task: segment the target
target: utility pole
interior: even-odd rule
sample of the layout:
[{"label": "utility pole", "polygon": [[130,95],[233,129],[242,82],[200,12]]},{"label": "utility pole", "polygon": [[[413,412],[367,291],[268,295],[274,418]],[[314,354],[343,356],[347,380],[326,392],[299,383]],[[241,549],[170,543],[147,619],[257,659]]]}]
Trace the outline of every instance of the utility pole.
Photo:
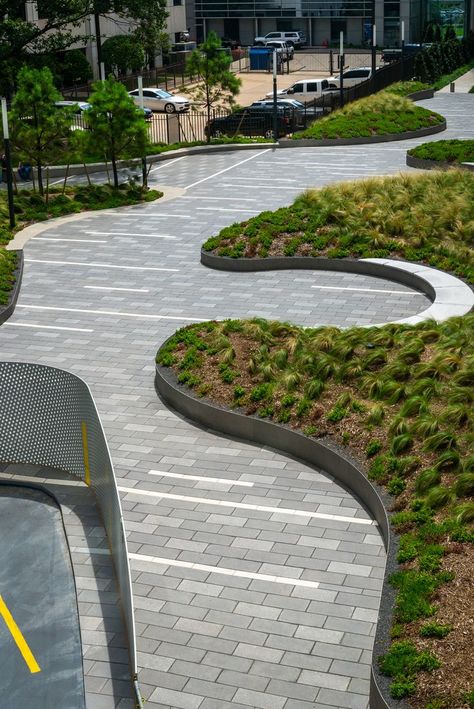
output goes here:
[{"label": "utility pole", "polygon": [[273,53],[273,128],[274,140],[277,141],[278,139],[278,117],[277,94],[277,50],[278,49],[274,48]]},{"label": "utility pole", "polygon": [[[143,80],[142,76],[138,76],[138,84],[140,107],[143,114],[143,120],[145,120],[144,108],[143,85]],[[143,187],[147,187],[147,165],[146,154],[142,156],[142,181]]]},{"label": "utility pole", "polygon": [[[99,79],[104,80],[105,78],[103,69],[102,54],[101,40],[100,23],[100,13],[96,11],[94,12],[95,32],[97,52],[97,64],[99,72]],[[97,7],[94,8],[97,10]]]},{"label": "utility pole", "polygon": [[2,96],[1,101],[3,133],[6,169],[7,185],[9,218],[9,225],[12,230],[15,226],[15,219],[13,195],[13,187],[12,170],[10,144],[7,108],[6,98]]},{"label": "utility pole", "polygon": [[339,59],[340,81],[340,108],[344,107],[344,91],[343,82],[344,60],[344,35],[343,31],[340,31],[340,42]]}]

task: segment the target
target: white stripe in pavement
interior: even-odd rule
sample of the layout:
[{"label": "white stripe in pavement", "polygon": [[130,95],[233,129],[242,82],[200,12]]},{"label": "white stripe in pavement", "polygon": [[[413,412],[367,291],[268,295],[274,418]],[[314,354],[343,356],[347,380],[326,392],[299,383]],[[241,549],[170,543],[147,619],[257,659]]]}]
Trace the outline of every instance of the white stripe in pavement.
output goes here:
[{"label": "white stripe in pavement", "polygon": [[312,285],[311,288],[326,290],[348,291],[367,292],[378,293],[397,294],[409,296],[420,296],[427,297],[424,293],[417,292],[390,290],[376,289],[368,288],[346,287],[327,286],[317,285]]},{"label": "white stripe in pavement", "polygon": [[142,293],[147,293],[150,291],[147,289],[140,289],[126,288],[116,287],[98,286],[94,286],[86,285],[82,288],[89,289],[101,290],[112,291],[137,292]]},{"label": "white stripe in pavement", "polygon": [[84,232],[89,235],[103,235],[120,236],[143,237],[159,238],[168,239],[176,239],[176,237],[171,235],[161,234],[148,234],[140,233],[118,232],[111,232],[89,231]]},{"label": "white stripe in pavement", "polygon": [[[230,183],[220,185],[223,187],[231,187],[235,189],[237,186],[241,188],[250,187],[254,190],[258,189],[281,189],[302,191],[309,188],[301,184],[297,186],[285,185],[261,185],[249,184],[247,185],[243,183],[238,185]],[[238,200],[237,196],[235,199]]]},{"label": "white stripe in pavement", "polygon": [[89,243],[107,243],[107,240],[95,240],[81,239],[59,238],[37,237],[34,237],[34,241],[40,241],[63,242],[68,242]]},{"label": "white stripe in pavement", "polygon": [[[207,201],[213,200],[232,201],[236,201],[236,196],[230,197],[214,197],[206,195],[201,195],[197,196],[191,195],[184,195],[179,199],[193,200],[197,200],[202,201],[203,197]],[[238,200],[240,202],[255,202],[258,200],[255,198],[241,198],[239,195]]]},{"label": "white stripe in pavement", "polygon": [[86,309],[66,308],[50,306],[26,305],[22,304],[15,307],[19,308],[54,311],[77,313],[81,313],[103,315],[108,315],[139,318],[158,320],[164,319],[175,320],[183,320],[195,322],[206,322],[206,320],[201,318],[196,318],[181,316],[156,315],[136,313],[131,313],[116,311],[106,311]]},{"label": "white stripe in pavement", "polygon": [[337,515],[320,513],[303,510],[299,510],[242,503],[230,501],[179,495],[175,494],[139,489],[124,487],[118,487],[119,491],[129,494],[140,495],[159,498],[179,500],[199,504],[215,505],[220,506],[241,509],[255,510],[269,512],[273,514],[281,514],[339,521],[358,524],[369,525],[376,525],[375,521],[366,519],[349,517]]},{"label": "white stripe in pavement", "polygon": [[200,571],[231,576],[281,584],[312,588],[319,588],[319,582],[309,581],[301,579],[291,578],[266,574],[255,572],[250,572],[221,567],[157,557],[133,553],[129,553],[129,558],[132,560],[155,563],[161,565],[171,567],[188,568]]},{"label": "white stripe in pavement", "polygon": [[176,158],[165,162],[165,164],[153,168],[149,170],[150,174],[156,171],[164,168],[169,166],[169,165],[173,164],[178,161],[181,160],[186,159],[184,158],[189,156],[181,156],[183,157]]},{"label": "white stripe in pavement", "polygon": [[224,208],[215,206],[213,207],[197,207],[196,210],[199,211],[208,211],[231,212],[240,212],[238,213],[247,212],[251,212],[256,214],[260,214],[262,210],[255,210],[244,207],[238,208],[240,209],[234,208]]},{"label": "white stripe in pavement", "polygon": [[155,470],[150,470],[148,473],[156,476],[168,477],[172,478],[192,480],[209,482],[228,485],[231,486],[236,486],[254,487],[254,482],[241,481],[229,479],[216,478],[203,476],[191,475],[159,471]]},{"label": "white stripe in pavement", "polygon": [[243,164],[270,151],[271,148],[261,151],[250,157],[235,164],[210,175],[187,186],[183,189],[189,189],[196,186],[201,183],[218,176]]},{"label": "white stripe in pavement", "polygon": [[44,325],[29,323],[19,323],[7,322],[2,325],[4,326],[25,327],[43,329],[59,330],[81,332],[94,332],[94,329],[83,328],[79,328],[59,326],[54,326]]},{"label": "white stripe in pavement", "polygon": [[54,260],[31,259],[27,258],[24,262],[66,265],[105,268],[130,270],[145,271],[155,271],[178,272],[180,269],[168,268],[150,267],[128,266],[109,264],[90,262],[74,262]]},{"label": "white stripe in pavement", "polygon": [[[147,211],[144,211],[141,216],[142,217],[147,217],[151,216],[156,218],[159,217],[169,217],[183,219],[190,219],[193,217],[192,216],[176,214],[168,213],[159,213]],[[123,216],[128,216],[130,215],[123,214]]]}]

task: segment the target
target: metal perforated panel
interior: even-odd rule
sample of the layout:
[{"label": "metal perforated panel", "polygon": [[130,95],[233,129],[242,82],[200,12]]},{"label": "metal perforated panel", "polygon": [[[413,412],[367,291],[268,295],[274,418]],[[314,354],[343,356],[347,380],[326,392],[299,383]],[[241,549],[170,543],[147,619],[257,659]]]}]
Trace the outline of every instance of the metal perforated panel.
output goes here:
[{"label": "metal perforated panel", "polygon": [[64,370],[37,364],[10,362],[0,362],[0,461],[39,464],[55,467],[67,471],[86,481],[83,437],[86,431],[90,485],[95,493],[109,541],[118,582],[129,648],[132,673],[137,671],[134,617],[129,562],[120,500],[108,447],[98,413],[88,386],[82,379]]}]

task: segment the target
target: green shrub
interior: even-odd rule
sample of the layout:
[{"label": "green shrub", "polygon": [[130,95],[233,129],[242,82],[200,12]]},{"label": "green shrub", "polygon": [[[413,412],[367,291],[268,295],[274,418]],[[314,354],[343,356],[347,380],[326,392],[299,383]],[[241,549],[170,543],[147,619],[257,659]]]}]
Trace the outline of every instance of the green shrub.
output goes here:
[{"label": "green shrub", "polygon": [[368,457],[372,457],[378,453],[382,448],[382,445],[380,441],[376,440],[371,440],[368,444],[366,448],[366,456]]},{"label": "green shrub", "polygon": [[420,629],[420,635],[423,637],[430,637],[443,638],[452,630],[452,626],[444,624],[441,624],[434,622],[423,624]]},{"label": "green shrub", "polygon": [[436,141],[422,144],[408,151],[409,155],[422,159],[453,163],[474,162],[474,140],[463,139],[463,140],[456,139]]}]

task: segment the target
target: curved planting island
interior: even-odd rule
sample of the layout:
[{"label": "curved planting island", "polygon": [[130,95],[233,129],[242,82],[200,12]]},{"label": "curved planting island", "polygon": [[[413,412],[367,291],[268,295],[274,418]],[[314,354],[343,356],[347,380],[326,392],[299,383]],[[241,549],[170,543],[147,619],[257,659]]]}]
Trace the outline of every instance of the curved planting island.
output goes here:
[{"label": "curved planting island", "polygon": [[422,144],[408,151],[407,152],[406,162],[408,166],[421,169],[428,170],[438,169],[443,170],[450,168],[456,167],[461,169],[474,170],[474,140],[448,140],[444,141],[436,141]]},{"label": "curved planting island", "polygon": [[287,147],[298,145],[307,146],[318,146],[371,143],[408,139],[440,132],[446,129],[446,122],[443,116],[416,105],[406,97],[384,91],[348,104],[344,107],[313,123],[304,131],[295,133],[290,141],[281,141],[281,145]]},{"label": "curved planting island", "polygon": [[[289,206],[228,227],[204,243],[202,259],[206,265],[234,270],[326,267],[369,272],[392,277],[430,292],[436,308],[437,289],[443,289],[444,307],[428,321],[426,312],[404,323],[340,330],[333,327],[310,328],[262,320],[199,323],[178,331],[158,351],[155,382],[159,394],[181,413],[206,426],[237,437],[277,447],[331,473],[363,500],[381,528],[388,555],[372,666],[371,707],[469,706],[474,688],[465,628],[472,614],[474,461],[470,449],[474,431],[472,414],[474,315],[469,312],[474,302],[471,286],[474,275],[469,237],[474,211],[474,177],[466,172],[453,172],[366,180],[306,193]],[[434,269],[427,264],[460,275],[467,283]],[[449,310],[461,292],[459,310]]]}]

